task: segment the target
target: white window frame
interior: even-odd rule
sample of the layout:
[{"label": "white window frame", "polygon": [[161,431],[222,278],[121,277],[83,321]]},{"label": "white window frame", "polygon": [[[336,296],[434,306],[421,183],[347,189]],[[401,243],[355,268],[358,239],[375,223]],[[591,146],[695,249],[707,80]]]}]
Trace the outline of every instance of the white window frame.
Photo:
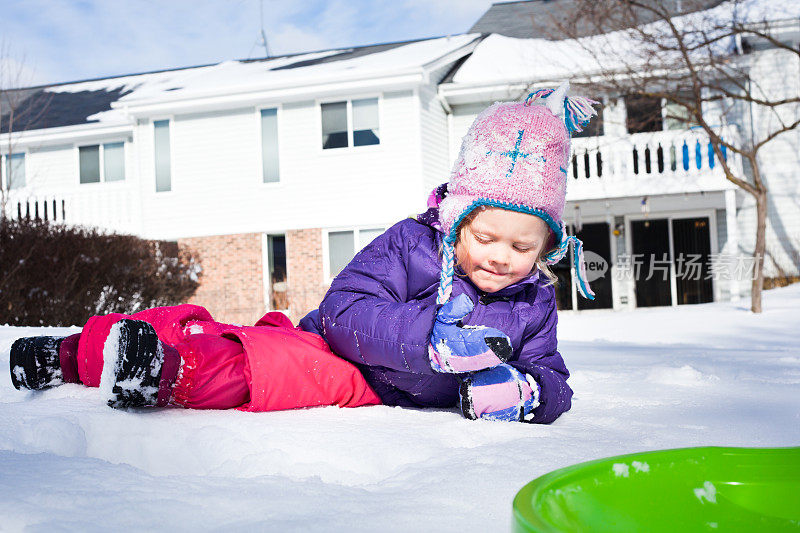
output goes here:
[{"label": "white window frame", "polygon": [[[117,140],[109,140],[92,143],[76,144],[74,148],[75,152],[74,156],[76,168],[76,178],[75,182],[82,187],[87,187],[96,186],[102,184],[110,184],[107,186],[115,186],[125,184],[128,180],[128,174],[127,156],[129,145],[127,139],[119,139]],[[80,148],[92,146],[99,146],[100,182],[81,183],[80,178]],[[105,178],[104,149],[105,144],[121,143],[123,144],[123,155],[124,179],[107,182]]]},{"label": "white window frame", "polygon": [[384,232],[391,226],[384,224],[373,224],[366,225],[326,228],[322,230],[323,278],[322,285],[330,285],[335,276],[331,276],[329,249],[329,234],[336,232],[352,231],[354,242],[354,255],[356,255],[369,243],[360,244],[359,232],[365,230],[380,230]]},{"label": "white window frame", "polygon": [[[167,197],[173,195],[175,192],[176,177],[175,172],[175,131],[175,119],[174,115],[152,116],[148,125],[149,133],[149,141],[152,155],[149,175],[152,177],[151,183],[153,187],[151,191],[154,196],[159,197]],[[170,159],[169,163],[170,171],[170,191],[157,191],[155,160],[155,121],[169,121],[169,129]]]},{"label": "white window frame", "polygon": [[[283,107],[279,104],[273,105],[264,105],[255,107],[255,123],[256,133],[255,137],[256,141],[257,165],[255,173],[257,181],[262,187],[271,188],[281,188],[285,183],[285,178],[283,170],[284,157],[282,140],[284,136],[282,115],[283,113]],[[278,182],[263,182],[263,145],[261,121],[261,111],[265,109],[276,109],[276,115],[278,130]]]},{"label": "white window frame", "polygon": [[[264,307],[266,312],[276,311],[280,311],[285,313],[289,313],[289,308],[283,309],[274,309],[271,294],[272,282],[270,278],[269,265],[269,258],[270,248],[269,241],[270,237],[279,236],[283,236],[286,240],[286,232],[282,233],[261,233],[262,251],[262,280]],[[288,287],[289,281],[288,258],[288,246],[287,249],[287,261],[286,282]],[[289,304],[288,298],[286,303]]]},{"label": "white window frame", "polygon": [[[671,263],[670,274],[670,286],[671,302],[670,307],[678,307],[677,296],[677,284],[672,223],[673,219],[686,219],[706,217],[709,221],[710,254],[720,254],[718,246],[716,217],[715,208],[685,210],[677,211],[672,210],[651,212],[646,215],[638,213],[624,215],[626,252],[630,254],[634,253],[632,249],[632,235],[631,222],[649,219],[667,219],[669,246],[669,255]],[[628,288],[628,300],[631,308],[636,308],[635,281],[630,281]],[[718,281],[712,277],[712,291],[714,302],[719,301],[721,296]]]},{"label": "white window frame", "polygon": [[[370,93],[356,96],[333,98],[317,99],[315,103],[316,107],[317,133],[317,148],[320,153],[325,154],[340,154],[344,152],[354,151],[377,150],[384,146],[383,127],[384,123],[383,106],[383,94]],[[377,97],[378,111],[378,127],[380,134],[378,144],[357,146],[354,146],[353,139],[353,131],[352,100],[372,99]],[[331,148],[323,149],[322,142],[323,137],[322,118],[322,104],[338,103],[343,101],[346,102],[347,116],[348,147]]]},{"label": "white window frame", "polygon": [[[3,190],[8,192],[13,191],[23,190],[29,187],[28,172],[28,165],[29,155],[27,149],[12,151],[4,154],[0,154],[0,169],[2,180],[2,184]],[[15,155],[22,154],[23,156],[23,163],[25,170],[25,181],[24,185],[20,187],[10,188],[8,168],[9,162],[9,156]]]}]

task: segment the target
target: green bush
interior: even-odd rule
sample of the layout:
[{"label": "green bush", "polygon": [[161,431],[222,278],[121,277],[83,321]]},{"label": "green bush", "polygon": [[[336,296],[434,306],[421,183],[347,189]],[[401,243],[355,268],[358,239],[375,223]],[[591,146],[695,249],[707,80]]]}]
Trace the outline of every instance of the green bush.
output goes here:
[{"label": "green bush", "polygon": [[103,233],[97,230],[38,221],[0,219],[0,324],[36,326],[58,326],[83,325],[90,316],[115,312],[130,313],[150,307],[183,303],[194,294],[198,286],[199,265],[192,252],[178,247],[174,242],[145,240],[134,236]]}]

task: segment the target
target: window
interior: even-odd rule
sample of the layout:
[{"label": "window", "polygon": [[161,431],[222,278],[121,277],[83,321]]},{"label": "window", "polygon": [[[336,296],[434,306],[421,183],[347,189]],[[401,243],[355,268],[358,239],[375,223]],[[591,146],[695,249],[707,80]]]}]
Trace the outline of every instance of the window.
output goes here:
[{"label": "window", "polygon": [[25,187],[26,183],[25,166],[25,153],[12,153],[12,154],[5,156],[5,177],[6,179],[5,186],[8,190]]},{"label": "window", "polygon": [[354,146],[374,145],[379,143],[378,130],[379,132],[378,113],[378,98],[372,98],[352,101],[353,131],[353,140]]},{"label": "window", "polygon": [[[687,107],[676,102],[669,101],[665,101],[664,106],[664,117],[665,129],[670,130],[685,130],[697,126],[697,123],[693,120],[690,111]],[[679,101],[685,102],[692,108],[694,107],[693,100],[691,93],[679,92],[676,96]]]},{"label": "window", "polygon": [[329,255],[330,277],[333,277],[341,271],[355,255],[354,231],[337,231],[328,233]]},{"label": "window", "polygon": [[155,168],[156,192],[165,192],[171,190],[171,168],[169,120],[154,121],[154,154]]},{"label": "window", "polygon": [[125,175],[124,142],[117,142],[115,143],[108,143],[103,145],[104,176],[104,181],[108,182],[113,181],[125,181]]},{"label": "window", "polygon": [[341,148],[351,146],[358,146],[375,145],[380,143],[379,132],[378,98],[371,98],[328,103],[321,104],[322,140],[323,149]]},{"label": "window", "polygon": [[661,98],[655,98],[636,96],[626,96],[625,101],[627,112],[627,129],[629,133],[657,132],[663,130]]},{"label": "window", "polygon": [[360,250],[385,231],[385,228],[367,228],[363,229],[338,231],[332,231],[328,232],[328,253],[329,277],[333,278],[354,258],[355,252]]},{"label": "window", "polygon": [[323,149],[346,147],[348,146],[347,109],[347,102],[339,102],[335,103],[329,103],[321,105]]},{"label": "window", "polygon": [[79,147],[79,165],[80,183],[93,183],[100,182],[99,145]]},{"label": "window", "polygon": [[273,108],[271,109],[264,109],[260,111],[261,119],[262,166],[262,175],[264,183],[279,182],[279,164],[278,141],[277,109]]},{"label": "window", "polygon": [[79,178],[81,184],[117,181],[123,181],[125,178],[124,145],[123,141],[98,145],[83,146],[79,147]]},{"label": "window", "polygon": [[286,244],[285,239],[285,235],[267,235],[267,252],[268,256],[267,260],[269,281],[268,307],[273,310],[289,310],[287,283]]}]

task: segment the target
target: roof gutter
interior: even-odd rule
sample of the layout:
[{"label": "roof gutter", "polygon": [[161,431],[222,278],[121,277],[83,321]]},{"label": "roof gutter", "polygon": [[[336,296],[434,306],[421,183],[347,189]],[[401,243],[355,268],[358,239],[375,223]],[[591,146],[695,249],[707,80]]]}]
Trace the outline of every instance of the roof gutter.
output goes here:
[{"label": "roof gutter", "polygon": [[173,114],[211,110],[233,109],[273,103],[283,103],[317,98],[323,95],[327,97],[331,96],[351,94],[355,91],[388,90],[399,90],[413,88],[424,82],[424,74],[421,70],[416,72],[380,78],[353,79],[340,82],[327,82],[311,84],[303,86],[293,86],[252,90],[235,93],[218,93],[211,95],[194,95],[167,100],[161,99],[127,103],[123,100],[112,104],[112,108],[120,109],[134,118],[163,113]]},{"label": "roof gutter", "polygon": [[0,149],[8,150],[9,145],[15,150],[34,147],[49,146],[61,144],[71,144],[98,141],[107,141],[111,139],[123,139],[133,134],[133,124],[101,125],[97,123],[89,123],[80,125],[24,131],[14,131],[0,135]]},{"label": "roof gutter", "polygon": [[531,85],[531,83],[525,82],[512,82],[508,83],[502,83],[474,85],[468,85],[451,83],[439,85],[438,96],[443,106],[449,109],[451,105],[459,105],[473,103],[483,103],[493,101],[505,101],[518,99]]}]

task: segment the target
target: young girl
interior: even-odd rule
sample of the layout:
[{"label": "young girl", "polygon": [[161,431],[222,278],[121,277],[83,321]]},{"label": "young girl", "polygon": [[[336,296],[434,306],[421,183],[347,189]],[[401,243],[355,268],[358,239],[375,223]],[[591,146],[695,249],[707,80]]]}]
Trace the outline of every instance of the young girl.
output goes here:
[{"label": "young girl", "polygon": [[259,411],[323,405],[358,406],[378,403],[418,407],[460,407],[464,417],[549,423],[570,408],[572,392],[566,382],[569,374],[557,349],[554,277],[547,265],[560,261],[572,241],[578,290],[585,297],[594,298],[585,280],[581,241],[566,234],[563,217],[571,133],[586,125],[594,112],[591,99],[567,97],[568,83],[555,90],[543,89],[529,95],[525,102],[494,104],[479,115],[466,135],[449,182],[432,192],[425,214],[397,223],[360,252],[333,282],[320,307],[303,318],[296,330],[281,313],[269,313],[252,328],[219,324],[203,308],[188,305],[148,310],[133,316],[111,315],[91,318],[80,334],[64,339],[45,337],[18,339],[11,351],[12,377],[15,387],[42,388],[70,380],[104,388],[111,407],[175,404],[193,408],[236,408]]}]

